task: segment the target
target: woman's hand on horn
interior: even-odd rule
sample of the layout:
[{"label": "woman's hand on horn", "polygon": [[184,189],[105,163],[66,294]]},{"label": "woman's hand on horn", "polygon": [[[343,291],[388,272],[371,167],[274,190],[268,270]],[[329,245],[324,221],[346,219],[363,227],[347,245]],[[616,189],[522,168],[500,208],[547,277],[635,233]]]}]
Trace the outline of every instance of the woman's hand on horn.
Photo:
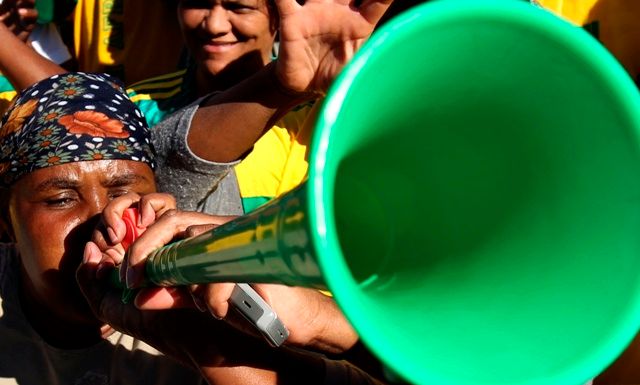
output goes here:
[{"label": "woman's hand on horn", "polygon": [[247,335],[225,323],[217,321],[208,314],[187,309],[159,311],[143,311],[130,304],[123,304],[120,291],[112,286],[107,278],[99,277],[98,270],[103,255],[94,243],[88,242],[82,261],[76,273],[76,278],[80,288],[96,317],[115,329],[141,340],[188,366],[197,369],[208,383],[214,384],[223,383],[252,384],[259,385],[289,383],[293,384],[306,383],[321,383],[309,380],[324,379],[325,371],[324,360],[315,355],[307,355],[292,351],[272,348],[265,342]]},{"label": "woman's hand on horn", "polygon": [[[229,301],[234,283],[218,283],[175,288],[157,287],[139,287],[144,279],[144,262],[151,252],[173,241],[198,235],[230,220],[235,217],[214,216],[201,213],[175,210],[175,200],[168,194],[150,194],[142,197],[136,194],[130,193],[114,199],[103,211],[101,229],[94,232],[92,242],[103,255],[98,268],[104,271],[109,267],[121,264],[121,280],[126,281],[128,288],[139,288],[133,303],[141,310],[156,310],[176,308],[196,308],[208,312],[217,319],[222,319],[246,333],[259,336],[257,330],[229,307]],[[290,332],[287,344],[310,348],[329,353],[340,353],[350,348],[358,341],[358,337],[331,297],[312,289],[272,284],[255,284],[254,288],[273,308]],[[126,260],[122,242],[125,238],[126,228],[122,216],[129,207],[137,207],[139,212],[138,227],[139,236],[129,247]]]},{"label": "woman's hand on horn", "polygon": [[[144,278],[144,264],[148,255],[153,251],[176,240],[192,236],[191,228],[198,228],[199,224],[211,228],[235,218],[230,216],[214,216],[196,212],[177,211],[175,198],[169,194],[161,193],[154,193],[142,196],[132,192],[113,199],[103,210],[101,224],[93,233],[92,242],[103,255],[100,265],[120,265],[121,281],[126,283],[127,288],[139,288]],[[137,218],[130,218],[136,227],[136,233],[132,240],[125,240],[128,231],[123,217],[130,215],[129,208],[136,208]],[[156,288],[162,292],[162,288]]]},{"label": "woman's hand on horn", "polygon": [[[114,199],[105,207],[101,216],[101,222],[92,234],[91,241],[103,255],[102,265],[120,265],[123,261],[127,245],[123,245],[127,230],[123,217],[128,208],[136,208],[138,217],[134,219],[137,229],[137,235],[142,234],[149,225],[155,222],[157,218],[166,212],[176,208],[175,199],[170,194],[154,193],[142,196],[136,193],[131,192]],[[122,269],[122,281],[124,281],[126,269]]]},{"label": "woman's hand on horn", "polygon": [[[359,340],[357,335],[331,297],[312,289],[272,284],[255,284],[254,288],[272,307],[289,330],[290,334],[287,344],[337,354],[349,349]],[[251,335],[260,336],[257,330],[236,312],[230,311],[229,300],[235,283],[213,283],[179,288],[169,288],[151,287],[141,288],[135,298],[134,303],[140,310],[156,310],[176,308],[195,307],[204,312],[208,312],[217,319],[223,319],[235,327]],[[146,255],[176,238],[193,237],[233,219],[233,217],[223,217],[184,211],[168,210],[157,221],[147,227],[146,231],[133,243],[129,250],[127,264],[127,285],[133,289],[141,282]]]},{"label": "woman's hand on horn", "polygon": [[[252,286],[256,291],[273,309],[289,331],[290,335],[285,344],[333,354],[340,354],[354,346],[359,338],[332,298],[314,289],[273,284],[253,284]],[[193,285],[188,288],[189,297],[185,297],[185,290],[166,290],[166,288],[145,288],[136,296],[135,303],[139,309],[154,310],[196,306],[200,311],[208,312],[217,319],[222,319],[245,333],[260,337],[258,331],[236,312],[230,309],[229,300],[235,284],[231,283],[214,283],[210,284]]]}]

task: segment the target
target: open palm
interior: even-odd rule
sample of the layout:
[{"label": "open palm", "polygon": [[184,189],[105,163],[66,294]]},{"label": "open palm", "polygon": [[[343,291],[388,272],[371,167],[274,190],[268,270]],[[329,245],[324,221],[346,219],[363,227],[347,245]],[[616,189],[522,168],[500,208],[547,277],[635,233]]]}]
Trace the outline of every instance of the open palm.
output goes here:
[{"label": "open palm", "polygon": [[276,67],[277,76],[282,85],[295,92],[325,93],[332,81],[371,34],[374,27],[394,0],[364,0],[360,2],[349,0],[307,0],[302,6],[294,0],[276,0],[280,18],[280,49]]}]

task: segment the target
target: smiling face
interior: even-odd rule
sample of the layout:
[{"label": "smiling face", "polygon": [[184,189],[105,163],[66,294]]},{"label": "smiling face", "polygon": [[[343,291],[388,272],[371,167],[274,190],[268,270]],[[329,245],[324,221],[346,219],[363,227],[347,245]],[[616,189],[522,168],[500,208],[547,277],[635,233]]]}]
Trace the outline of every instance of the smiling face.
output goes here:
[{"label": "smiling face", "polygon": [[235,77],[235,83],[258,70],[270,61],[271,51],[275,36],[275,27],[274,16],[271,12],[266,0],[183,0],[179,2],[178,15],[186,44],[197,63],[199,71],[205,71],[210,77],[223,74],[228,77]]},{"label": "smiling face", "polygon": [[12,232],[20,254],[22,271],[22,298],[29,302],[26,306],[53,317],[52,321],[86,324],[96,324],[96,321],[85,302],[76,284],[75,271],[82,258],[84,247],[97,223],[98,215],[111,199],[131,191],[143,194],[155,191],[154,175],[150,167],[146,164],[129,160],[102,160],[70,163],[39,169],[23,176],[10,187],[9,218]]}]

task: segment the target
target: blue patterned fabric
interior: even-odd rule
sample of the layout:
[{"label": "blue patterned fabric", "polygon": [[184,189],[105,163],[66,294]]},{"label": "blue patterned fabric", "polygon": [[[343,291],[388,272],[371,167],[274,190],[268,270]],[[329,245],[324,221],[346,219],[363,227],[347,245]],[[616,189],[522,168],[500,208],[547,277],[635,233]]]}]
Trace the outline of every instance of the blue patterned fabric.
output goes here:
[{"label": "blue patterned fabric", "polygon": [[76,72],[53,76],[31,86],[20,93],[1,120],[0,129],[0,185],[9,186],[21,176],[38,169],[71,162],[98,160],[121,159],[143,162],[155,169],[154,152],[147,123],[142,113],[129,99],[121,84],[114,78],[106,74],[93,74]]}]

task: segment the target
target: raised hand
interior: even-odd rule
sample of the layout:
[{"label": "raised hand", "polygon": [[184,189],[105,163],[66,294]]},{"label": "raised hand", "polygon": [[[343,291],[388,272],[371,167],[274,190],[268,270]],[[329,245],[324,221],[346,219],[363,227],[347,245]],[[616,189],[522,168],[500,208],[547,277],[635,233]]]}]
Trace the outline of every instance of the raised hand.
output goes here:
[{"label": "raised hand", "polygon": [[294,0],[276,0],[280,18],[280,43],[279,56],[276,62],[276,75],[282,86],[293,92],[324,94],[333,80],[371,34],[376,25],[394,0],[306,0],[302,6]]}]

